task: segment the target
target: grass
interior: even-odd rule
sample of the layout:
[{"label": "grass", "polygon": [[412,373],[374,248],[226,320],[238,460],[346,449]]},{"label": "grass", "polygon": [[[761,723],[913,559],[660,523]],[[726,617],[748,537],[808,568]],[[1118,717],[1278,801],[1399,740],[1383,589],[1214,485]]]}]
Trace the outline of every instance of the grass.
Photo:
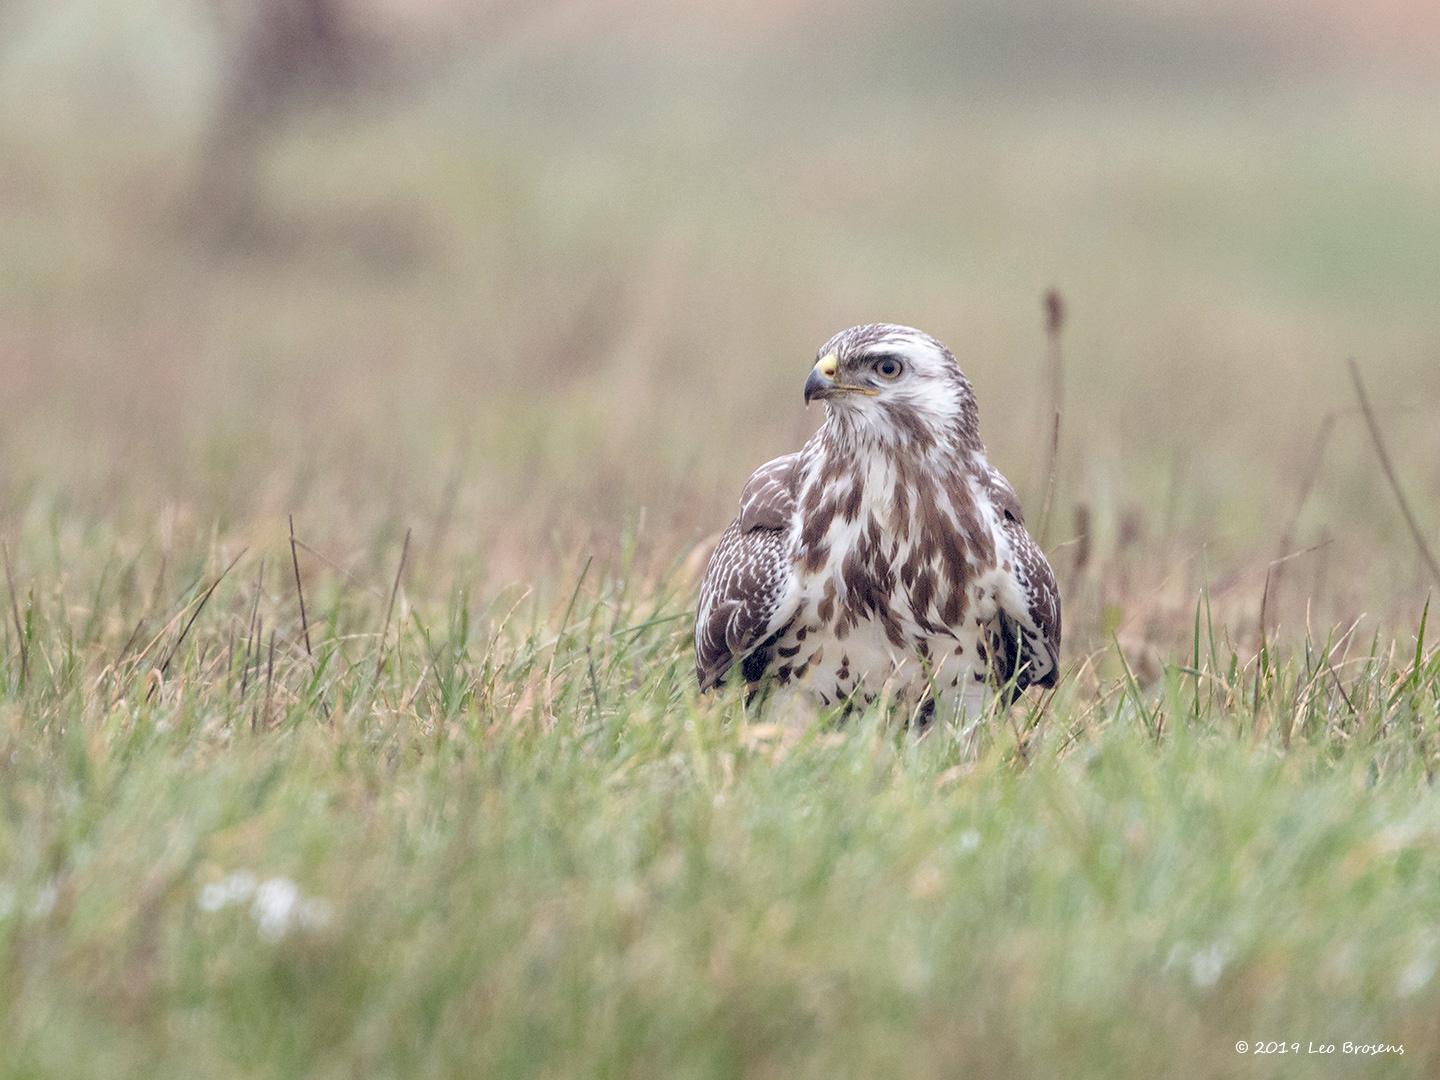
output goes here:
[{"label": "grass", "polygon": [[[194,581],[171,605],[148,611],[122,568],[83,602],[38,583],[20,587],[28,670],[23,680],[13,627],[0,687],[3,770],[0,1060],[9,1076],[851,1075],[1347,1075],[1426,1075],[1440,1063],[1440,803],[1429,782],[1440,745],[1440,652],[1418,636],[1405,652],[1330,641],[1249,662],[1212,638],[1199,608],[1190,655],[1144,689],[1127,670],[1091,696],[1072,684],[1014,716],[915,737],[884,711],[802,730],[745,718],[737,698],[695,699],[681,583],[577,570],[568,596],[497,596],[488,604],[403,594],[392,621],[385,591],[311,573],[313,657],[307,655],[285,561],[270,553],[268,586],[257,599],[252,552],[212,589],[223,563],[185,567]],[[1404,1057],[1243,1060],[1232,1048],[1237,1039],[1404,1044]]]},{"label": "grass", "polygon": [[[1440,1073],[1440,660],[1431,595],[1440,460],[1434,87],[1367,52],[1317,61],[1308,22],[1266,33],[1174,8],[1132,17],[1113,5],[930,5],[874,12],[755,5],[717,22],[697,8],[576,6],[492,42],[484,25],[411,42],[380,87],[277,123],[256,163],[259,232],[237,245],[194,226],[192,195],[216,50],[181,0],[145,0],[99,21],[89,0],[10,13],[1,61],[0,165],[0,1078],[336,1076],[1429,1076]],[[694,691],[689,632],[695,546],[725,523],[749,468],[800,444],[818,420],[798,400],[815,345],[842,326],[873,317],[917,323],[951,343],[978,389],[985,439],[1045,537],[1065,597],[1064,685],[1005,714],[915,737],[886,709],[801,730]],[[1041,296],[1057,285],[1066,299],[1061,395],[1049,390]],[[1236,1042],[1300,1045],[1256,1062]],[[1347,1054],[1346,1043],[1404,1045],[1404,1055]],[[1051,399],[1065,406],[1051,481]]]}]

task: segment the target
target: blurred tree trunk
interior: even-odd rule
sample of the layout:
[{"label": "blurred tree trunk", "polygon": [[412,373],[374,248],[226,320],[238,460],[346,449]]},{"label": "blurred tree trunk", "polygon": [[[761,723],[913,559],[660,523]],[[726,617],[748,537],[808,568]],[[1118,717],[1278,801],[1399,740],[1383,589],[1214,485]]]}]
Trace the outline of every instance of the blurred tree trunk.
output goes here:
[{"label": "blurred tree trunk", "polygon": [[230,244],[260,241],[263,224],[261,177],[265,145],[297,103],[326,95],[346,94],[357,85],[368,45],[353,25],[342,0],[257,0],[243,19],[225,35],[229,39],[218,103],[203,142],[198,174],[192,197],[194,217],[213,239]]}]

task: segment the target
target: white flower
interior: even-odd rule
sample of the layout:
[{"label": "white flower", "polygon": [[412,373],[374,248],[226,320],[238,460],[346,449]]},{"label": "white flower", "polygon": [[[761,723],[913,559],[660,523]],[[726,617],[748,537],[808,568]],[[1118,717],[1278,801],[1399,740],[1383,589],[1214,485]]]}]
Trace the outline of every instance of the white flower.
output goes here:
[{"label": "white flower", "polygon": [[966,853],[976,850],[981,842],[981,836],[977,829],[969,828],[958,835],[956,845],[959,851]]},{"label": "white flower", "polygon": [[283,877],[275,877],[260,882],[252,872],[243,870],[231,873],[221,880],[206,885],[201,889],[196,902],[203,912],[216,912],[233,905],[249,902],[249,912],[260,937],[268,942],[276,943],[297,927],[309,930],[324,929],[333,919],[333,904],[321,897],[307,897],[293,880]]},{"label": "white flower", "polygon": [[295,882],[287,878],[273,878],[264,882],[256,889],[251,909],[251,915],[262,938],[270,942],[277,942],[286,935],[296,920],[302,897],[301,891]]},{"label": "white flower", "polygon": [[1193,984],[1198,987],[1207,989],[1214,986],[1219,979],[1225,963],[1225,951],[1216,943],[1194,953],[1190,960],[1190,973]]},{"label": "white flower", "polygon": [[250,898],[256,889],[256,876],[246,869],[232,873],[218,882],[208,884],[203,887],[197,899],[197,904],[203,911],[214,912],[236,903],[242,902]]}]

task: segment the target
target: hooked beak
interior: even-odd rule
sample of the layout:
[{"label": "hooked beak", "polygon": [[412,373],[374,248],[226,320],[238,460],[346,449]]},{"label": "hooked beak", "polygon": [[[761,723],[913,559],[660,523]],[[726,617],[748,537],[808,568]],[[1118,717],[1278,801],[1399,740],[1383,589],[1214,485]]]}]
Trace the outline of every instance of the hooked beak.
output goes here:
[{"label": "hooked beak", "polygon": [[807,406],[813,399],[830,397],[840,391],[834,380],[838,369],[838,360],[834,353],[830,353],[818,361],[808,376],[804,386],[804,399]]},{"label": "hooked beak", "polygon": [[807,378],[804,387],[804,398],[807,405],[814,399],[823,399],[856,393],[868,396],[878,396],[879,390],[863,386],[842,384],[836,381],[838,370],[838,359],[834,353],[829,353],[818,361]]}]

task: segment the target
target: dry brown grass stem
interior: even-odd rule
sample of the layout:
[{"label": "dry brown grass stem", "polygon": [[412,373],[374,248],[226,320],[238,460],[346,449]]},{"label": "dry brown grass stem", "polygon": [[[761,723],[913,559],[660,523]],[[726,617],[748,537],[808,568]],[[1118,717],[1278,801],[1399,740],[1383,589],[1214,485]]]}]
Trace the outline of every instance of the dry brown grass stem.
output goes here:
[{"label": "dry brown grass stem", "polygon": [[295,543],[296,547],[319,559],[343,578],[347,584],[361,589],[382,600],[386,596],[382,591],[367,584],[353,573],[325,554],[309,544],[296,538]]},{"label": "dry brown grass stem", "polygon": [[1065,317],[1065,305],[1060,291],[1052,288],[1046,294],[1044,303],[1046,318],[1049,415],[1052,419],[1048,450],[1043,471],[1045,490],[1037,535],[1042,544],[1047,539],[1057,477],[1063,403],[1063,355],[1061,338]]},{"label": "dry brown grass stem", "polygon": [[269,637],[268,646],[268,654],[266,670],[266,685],[263,712],[264,724],[268,729],[270,724],[271,708],[274,678],[275,638],[275,629],[272,627]]},{"label": "dry brown grass stem", "polygon": [[377,682],[381,674],[386,657],[386,644],[397,596],[407,559],[411,540],[411,530],[407,528],[402,546],[402,550],[389,598],[384,626],[382,631],[375,675]]},{"label": "dry brown grass stem", "polygon": [[127,655],[142,631],[145,620],[143,616],[135,623],[129,636],[117,654],[111,666],[117,670]]},{"label": "dry brown grass stem", "polygon": [[301,575],[298,559],[297,544],[293,518],[293,514],[288,516],[290,548],[299,609],[301,619],[303,639],[307,656],[313,660],[313,652],[311,643]]},{"label": "dry brown grass stem", "polygon": [[244,555],[248,549],[243,548],[208,587],[180,632],[158,669],[160,681],[152,682],[147,693],[147,701],[151,698],[166,674],[171,663],[200,614],[204,609],[214,592]]},{"label": "dry brown grass stem", "polygon": [[1285,568],[1288,563],[1309,554],[1329,547],[1332,541],[1328,539],[1304,549],[1283,554],[1274,559],[1267,565],[1259,617],[1257,647],[1257,652],[1264,652],[1267,646],[1267,638],[1269,630],[1268,611],[1273,598],[1278,592],[1278,588]]},{"label": "dry brown grass stem", "polygon": [[1436,582],[1440,585],[1440,563],[1431,550],[1400,483],[1380,430],[1377,418],[1369,400],[1357,363],[1352,357],[1348,362],[1357,396],[1384,473],[1409,528],[1419,553]]},{"label": "dry brown grass stem", "polygon": [[259,637],[259,606],[263,588],[263,578],[265,561],[262,557],[258,569],[254,597],[247,627],[240,693],[243,699],[248,688],[251,665],[258,653]]}]

